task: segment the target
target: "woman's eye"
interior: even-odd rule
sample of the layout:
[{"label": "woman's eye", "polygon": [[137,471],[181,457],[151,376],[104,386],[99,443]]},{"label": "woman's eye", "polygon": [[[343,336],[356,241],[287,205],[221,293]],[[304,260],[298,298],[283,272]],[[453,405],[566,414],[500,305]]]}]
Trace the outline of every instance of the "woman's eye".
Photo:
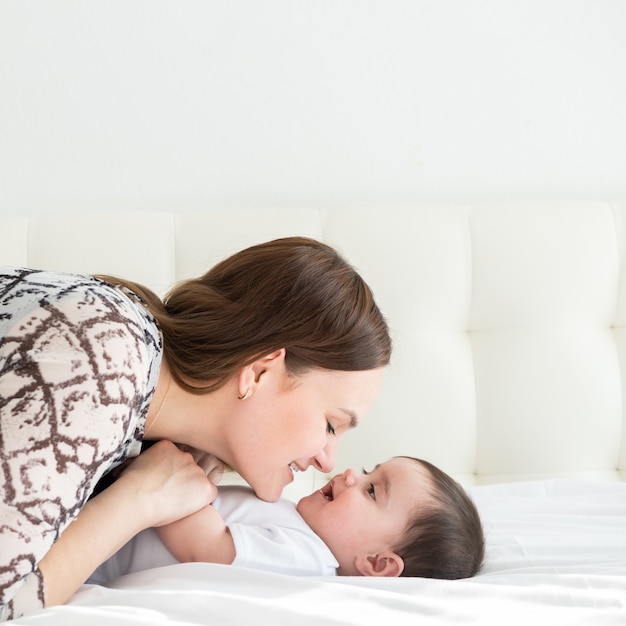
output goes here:
[{"label": "woman's eye", "polygon": [[370,483],[367,489],[367,493],[372,497],[372,499],[376,500],[375,488],[374,487],[373,483]]},{"label": "woman's eye", "polygon": [[335,429],[327,420],[327,433],[332,434],[330,435],[335,435]]}]

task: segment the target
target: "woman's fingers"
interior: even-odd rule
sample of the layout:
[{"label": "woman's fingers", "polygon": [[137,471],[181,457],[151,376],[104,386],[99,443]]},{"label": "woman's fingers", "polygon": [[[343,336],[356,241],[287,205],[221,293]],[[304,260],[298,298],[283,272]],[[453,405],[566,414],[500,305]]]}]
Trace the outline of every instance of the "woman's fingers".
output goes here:
[{"label": "woman's fingers", "polygon": [[176,445],[168,441],[159,441],[136,458],[124,472],[121,478],[130,489],[134,489],[145,507],[150,518],[150,525],[157,526],[171,522],[191,514],[213,501],[217,494],[217,489],[208,479],[203,469],[197,465],[191,454],[179,450]]}]

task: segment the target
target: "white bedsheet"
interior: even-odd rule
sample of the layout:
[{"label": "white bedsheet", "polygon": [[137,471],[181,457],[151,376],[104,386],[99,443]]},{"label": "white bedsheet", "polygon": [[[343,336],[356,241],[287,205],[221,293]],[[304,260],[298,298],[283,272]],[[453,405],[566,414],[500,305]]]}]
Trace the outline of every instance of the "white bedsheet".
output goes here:
[{"label": "white bedsheet", "polygon": [[51,608],[13,622],[17,624],[101,626],[112,624],[131,625],[144,624],[295,625],[302,626],[379,624],[383,626],[418,625],[561,625],[626,626],[626,483],[569,481],[542,481],[478,487],[471,489],[483,517],[487,540],[487,558],[483,572],[472,579],[457,581],[423,579],[325,578],[297,578],[210,564],[182,564],[141,572],[120,578],[108,587],[84,586],[67,606]]}]

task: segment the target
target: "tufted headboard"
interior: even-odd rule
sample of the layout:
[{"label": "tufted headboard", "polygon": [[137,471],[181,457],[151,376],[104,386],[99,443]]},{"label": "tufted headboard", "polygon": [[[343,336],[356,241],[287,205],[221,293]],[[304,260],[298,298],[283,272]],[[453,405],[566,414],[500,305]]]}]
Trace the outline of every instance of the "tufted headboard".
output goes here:
[{"label": "tufted headboard", "polygon": [[[436,463],[466,485],[554,476],[626,479],[626,419],[624,397],[626,386],[626,203],[593,202],[524,202],[515,204],[425,205],[352,209],[210,210],[203,212],[116,212],[24,216],[0,215],[0,264],[13,264],[75,272],[118,274],[144,283],[162,294],[176,280],[198,274],[223,257],[250,244],[295,233],[323,239],[339,248],[370,284],[391,328],[395,350],[378,399],[363,425],[343,438],[336,467],[369,467],[395,454],[420,456]],[[299,496],[323,479],[308,471],[285,494]]]}]

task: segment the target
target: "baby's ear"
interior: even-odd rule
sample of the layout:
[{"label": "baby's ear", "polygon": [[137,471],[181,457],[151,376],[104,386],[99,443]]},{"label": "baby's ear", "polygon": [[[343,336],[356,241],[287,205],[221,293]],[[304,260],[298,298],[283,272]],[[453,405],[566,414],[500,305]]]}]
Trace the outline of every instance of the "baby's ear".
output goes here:
[{"label": "baby's ear", "polygon": [[387,551],[380,554],[367,556],[358,556],[355,561],[356,568],[360,575],[367,576],[396,577],[400,576],[404,568],[404,560],[398,555],[391,551]]}]

